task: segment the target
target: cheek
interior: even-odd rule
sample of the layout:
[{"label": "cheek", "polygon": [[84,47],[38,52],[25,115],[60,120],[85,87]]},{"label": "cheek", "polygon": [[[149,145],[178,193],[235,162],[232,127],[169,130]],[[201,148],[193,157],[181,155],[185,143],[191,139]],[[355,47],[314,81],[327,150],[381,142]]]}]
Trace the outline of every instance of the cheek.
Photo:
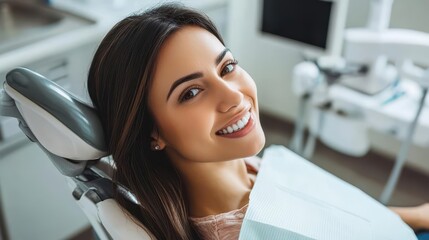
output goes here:
[{"label": "cheek", "polygon": [[175,111],[171,113],[171,115],[165,117],[160,127],[161,132],[167,144],[174,149],[185,149],[198,144],[204,141],[208,141],[210,139],[213,129],[213,114],[210,112],[208,107],[202,107],[194,108],[190,107],[181,111]]},{"label": "cheek", "polygon": [[171,119],[175,119],[169,122],[164,130],[165,132],[167,147],[169,151],[174,153],[184,159],[195,161],[214,161],[211,157],[216,156],[218,151],[214,151],[213,144],[215,135],[213,125],[214,123],[212,114],[205,109],[200,109],[198,108],[193,111],[188,111],[185,115],[182,111],[179,116]]}]

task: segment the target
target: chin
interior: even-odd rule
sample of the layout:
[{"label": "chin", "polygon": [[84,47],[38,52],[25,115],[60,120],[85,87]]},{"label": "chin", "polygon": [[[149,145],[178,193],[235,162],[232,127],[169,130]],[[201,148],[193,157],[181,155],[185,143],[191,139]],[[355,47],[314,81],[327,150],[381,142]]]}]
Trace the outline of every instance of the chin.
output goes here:
[{"label": "chin", "polygon": [[265,135],[261,127],[260,126],[256,129],[257,131],[257,136],[254,137],[250,143],[246,145],[246,150],[247,156],[244,157],[256,156],[263,148],[265,145]]}]

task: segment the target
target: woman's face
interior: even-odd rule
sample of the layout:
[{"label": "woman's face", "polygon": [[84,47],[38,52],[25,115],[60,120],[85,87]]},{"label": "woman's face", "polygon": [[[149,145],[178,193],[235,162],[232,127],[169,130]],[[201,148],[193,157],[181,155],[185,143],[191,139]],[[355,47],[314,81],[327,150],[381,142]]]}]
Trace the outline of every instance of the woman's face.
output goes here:
[{"label": "woman's face", "polygon": [[256,88],[254,81],[243,69],[238,66],[231,52],[211,33],[201,28],[193,26],[188,26],[181,29],[169,37],[162,47],[157,60],[153,83],[149,95],[149,107],[154,117],[158,131],[154,131],[153,135],[159,145],[167,151],[168,156],[175,160],[182,160],[198,162],[213,162],[230,160],[255,155],[261,150],[265,142],[264,134],[260,124]]}]

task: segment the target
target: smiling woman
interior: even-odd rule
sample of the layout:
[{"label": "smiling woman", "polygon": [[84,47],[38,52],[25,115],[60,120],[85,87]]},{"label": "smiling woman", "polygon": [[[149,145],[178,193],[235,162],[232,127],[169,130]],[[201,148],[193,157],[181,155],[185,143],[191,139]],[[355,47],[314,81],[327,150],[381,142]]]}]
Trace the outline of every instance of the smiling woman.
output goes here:
[{"label": "smiling woman", "polygon": [[[196,164],[203,162],[216,163],[251,156],[259,152],[264,143],[263,133],[257,117],[258,111],[256,89],[253,79],[242,69],[238,65],[232,54],[213,34],[202,28],[195,26],[185,26],[167,39],[158,55],[153,81],[148,96],[148,106],[155,120],[158,132],[153,137],[157,139],[157,144],[165,150],[170,159],[186,179],[192,180],[194,172],[202,167],[207,168],[209,164]],[[220,135],[219,132],[226,129],[227,133]],[[246,128],[242,120],[246,120]]]},{"label": "smiling woman", "polygon": [[[117,24],[102,41],[95,55],[89,72],[88,87],[90,96],[102,122],[108,146],[116,165],[114,180],[127,187],[137,198],[140,205],[135,205],[117,194],[117,200],[137,221],[158,239],[237,239],[248,206],[250,192],[253,186],[259,160],[253,157],[264,147],[265,137],[260,123],[256,85],[251,77],[238,64],[231,51],[225,47],[221,37],[211,21],[204,15],[179,5],[166,4],[140,14],[128,17]],[[414,228],[429,228],[428,214],[429,204],[412,209],[406,208],[392,209]]]},{"label": "smiling woman", "polygon": [[117,195],[117,200],[158,239],[189,239],[208,238],[198,226],[198,218],[233,211],[239,209],[245,209],[253,182],[249,172],[252,168],[244,162],[244,158],[254,156],[262,149],[265,139],[260,123],[256,87],[253,80],[238,64],[231,51],[224,46],[222,38],[212,23],[206,16],[178,5],[164,5],[139,15],[128,17],[116,25],[103,40],[95,56],[89,72],[88,87],[91,98],[101,118],[110,152],[115,160],[117,169],[114,178],[135,193],[142,206],[136,206]]}]

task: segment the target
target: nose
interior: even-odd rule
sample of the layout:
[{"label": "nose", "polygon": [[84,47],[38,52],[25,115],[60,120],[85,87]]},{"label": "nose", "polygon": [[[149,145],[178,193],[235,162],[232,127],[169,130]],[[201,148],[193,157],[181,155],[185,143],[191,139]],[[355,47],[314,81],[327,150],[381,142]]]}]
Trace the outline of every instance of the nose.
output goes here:
[{"label": "nose", "polygon": [[217,82],[216,86],[216,97],[218,100],[217,110],[222,113],[225,113],[230,111],[239,106],[243,103],[244,95],[241,91],[238,83],[234,81],[226,81],[222,79],[219,79],[221,80],[215,82]]}]

